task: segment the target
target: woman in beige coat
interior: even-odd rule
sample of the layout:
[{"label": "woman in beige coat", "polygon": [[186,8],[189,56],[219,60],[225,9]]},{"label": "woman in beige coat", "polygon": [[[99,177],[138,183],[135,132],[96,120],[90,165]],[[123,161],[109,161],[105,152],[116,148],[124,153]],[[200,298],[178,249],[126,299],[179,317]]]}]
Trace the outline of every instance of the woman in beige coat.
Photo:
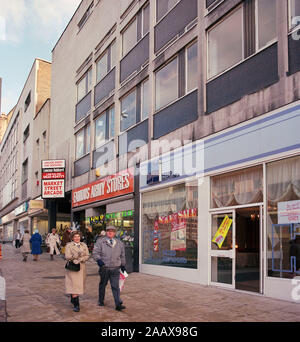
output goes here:
[{"label": "woman in beige coat", "polygon": [[27,261],[27,257],[31,252],[30,243],[31,235],[30,235],[28,230],[25,230],[24,234],[21,240],[22,241],[21,252],[23,256],[23,261],[25,262]]},{"label": "woman in beige coat", "polygon": [[71,302],[74,306],[74,311],[76,312],[80,311],[79,302],[79,295],[83,294],[85,290],[86,276],[86,267],[85,263],[90,257],[88,248],[86,244],[80,241],[81,236],[79,232],[76,231],[71,234],[71,238],[72,242],[68,243],[65,250],[65,257],[67,261],[73,261],[74,264],[80,264],[80,271],[77,272],[68,270],[66,269],[65,281],[66,293],[71,295]]}]

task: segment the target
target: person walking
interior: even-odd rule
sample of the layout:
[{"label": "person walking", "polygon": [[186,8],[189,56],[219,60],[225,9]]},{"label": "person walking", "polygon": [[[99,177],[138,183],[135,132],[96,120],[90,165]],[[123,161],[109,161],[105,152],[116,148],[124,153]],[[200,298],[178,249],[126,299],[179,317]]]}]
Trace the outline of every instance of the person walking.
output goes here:
[{"label": "person walking", "polygon": [[80,265],[80,270],[76,272],[66,269],[65,282],[66,294],[70,294],[71,298],[71,302],[74,306],[73,311],[78,312],[80,311],[79,296],[80,295],[84,294],[86,283],[86,267],[85,263],[90,257],[87,245],[81,241],[81,236],[80,232],[76,231],[71,233],[71,238],[72,242],[68,243],[65,250],[65,257],[67,261],[71,261],[75,264]]},{"label": "person walking", "polygon": [[65,232],[63,233],[61,245],[62,247],[62,254],[65,254],[65,248],[67,244],[67,243],[71,242],[71,235],[72,231],[71,228],[66,226],[65,228],[66,228]]},{"label": "person walking", "polygon": [[120,297],[119,278],[120,280],[120,268],[124,273],[126,264],[125,253],[125,248],[123,243],[119,240],[115,238],[116,232],[116,228],[113,226],[108,226],[106,229],[106,235],[104,238],[98,239],[94,247],[93,254],[93,258],[97,263],[99,267],[100,282],[99,285],[99,295],[98,306],[104,306],[105,290],[109,279],[115,303],[115,309],[120,311],[126,308],[123,303]]},{"label": "person walking", "polygon": [[27,257],[31,252],[30,243],[31,235],[30,235],[28,230],[25,230],[24,235],[22,237],[21,242],[22,240],[22,245],[20,249],[21,252],[23,256],[23,261],[25,262],[27,261]]},{"label": "person walking", "polygon": [[51,233],[48,234],[46,244],[49,245],[50,249],[49,254],[50,252],[50,259],[53,260],[55,260],[54,259],[53,255],[55,250],[56,254],[57,255],[61,254],[60,253],[59,250],[58,246],[59,247],[61,242],[58,234],[56,234],[56,230],[57,229],[53,228]]},{"label": "person walking", "polygon": [[20,232],[20,229],[18,229],[17,232],[14,237],[15,243],[15,248],[18,249],[20,247],[21,243],[22,236]]},{"label": "person walking", "polygon": [[40,234],[39,233],[38,229],[35,229],[34,233],[31,238],[30,241],[30,242],[32,245],[32,249],[31,253],[33,256],[33,261],[38,261],[38,255],[42,254],[41,243],[42,245],[42,238]]}]

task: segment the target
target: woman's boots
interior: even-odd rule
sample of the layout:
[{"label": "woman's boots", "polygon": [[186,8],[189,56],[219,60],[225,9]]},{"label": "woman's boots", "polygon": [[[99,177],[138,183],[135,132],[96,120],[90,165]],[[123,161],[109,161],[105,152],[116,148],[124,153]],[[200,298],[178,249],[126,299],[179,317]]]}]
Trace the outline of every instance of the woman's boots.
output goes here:
[{"label": "woman's boots", "polygon": [[73,310],[74,312],[78,312],[80,311],[79,300],[79,296],[75,297],[72,297],[71,295],[71,302],[74,306]]}]

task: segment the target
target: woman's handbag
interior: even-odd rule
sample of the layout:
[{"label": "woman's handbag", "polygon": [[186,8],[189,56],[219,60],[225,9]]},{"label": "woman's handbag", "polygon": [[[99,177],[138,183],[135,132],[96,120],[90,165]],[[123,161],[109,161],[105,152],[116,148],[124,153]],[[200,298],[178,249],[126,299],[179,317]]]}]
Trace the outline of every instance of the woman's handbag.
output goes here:
[{"label": "woman's handbag", "polygon": [[80,264],[76,264],[69,260],[66,264],[65,267],[67,270],[76,272],[80,271]]}]

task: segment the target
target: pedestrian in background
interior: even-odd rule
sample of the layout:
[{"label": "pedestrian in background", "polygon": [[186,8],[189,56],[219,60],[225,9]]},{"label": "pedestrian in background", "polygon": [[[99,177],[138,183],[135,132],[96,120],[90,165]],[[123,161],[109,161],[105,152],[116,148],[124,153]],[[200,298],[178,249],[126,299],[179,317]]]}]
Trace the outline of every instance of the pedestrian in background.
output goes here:
[{"label": "pedestrian in background", "polygon": [[42,245],[42,238],[40,234],[39,233],[38,229],[35,229],[34,233],[31,238],[30,241],[30,242],[32,245],[32,249],[31,253],[33,256],[33,261],[38,261],[38,255],[42,254],[41,243]]},{"label": "pedestrian in background", "polygon": [[71,235],[72,231],[70,227],[66,226],[65,227],[66,229],[62,237],[62,243],[61,241],[62,250],[62,254],[65,254],[65,248],[67,244],[67,243],[71,242]]},{"label": "pedestrian in background", "polygon": [[32,253],[31,252],[30,243],[31,235],[30,235],[28,230],[25,230],[24,235],[22,237],[22,245],[20,250],[23,256],[23,261],[26,262],[27,260],[28,254]]},{"label": "pedestrian in background", "polygon": [[52,228],[52,232],[49,234],[48,235],[46,242],[47,246],[48,244],[50,248],[49,254],[50,252],[50,259],[53,260],[55,260],[54,259],[53,255],[55,250],[56,255],[58,255],[60,254],[59,247],[61,242],[58,234],[56,234],[56,229],[54,228]]},{"label": "pedestrian in background", "polygon": [[104,238],[98,239],[94,247],[93,254],[93,258],[97,263],[99,267],[100,282],[99,285],[99,295],[98,306],[104,306],[105,290],[109,279],[112,291],[115,303],[116,310],[120,311],[126,308],[121,301],[120,294],[119,282],[120,276],[120,268],[124,273],[126,264],[125,253],[125,248],[123,243],[119,240],[115,238],[116,232],[116,228],[113,226],[108,226],[106,229],[106,235]]},{"label": "pedestrian in background", "polygon": [[15,243],[15,248],[18,249],[20,247],[21,243],[22,236],[20,232],[20,229],[18,229],[17,232],[14,237]]},{"label": "pedestrian in background", "polygon": [[77,272],[66,269],[65,282],[66,294],[70,294],[71,298],[71,302],[75,308],[73,310],[76,312],[80,311],[79,296],[80,295],[84,294],[85,289],[86,285],[86,262],[90,256],[88,248],[86,244],[80,241],[81,239],[81,233],[77,231],[71,233],[71,238],[72,242],[68,243],[65,250],[65,257],[67,261],[71,261],[75,264],[80,266],[80,270]]}]

